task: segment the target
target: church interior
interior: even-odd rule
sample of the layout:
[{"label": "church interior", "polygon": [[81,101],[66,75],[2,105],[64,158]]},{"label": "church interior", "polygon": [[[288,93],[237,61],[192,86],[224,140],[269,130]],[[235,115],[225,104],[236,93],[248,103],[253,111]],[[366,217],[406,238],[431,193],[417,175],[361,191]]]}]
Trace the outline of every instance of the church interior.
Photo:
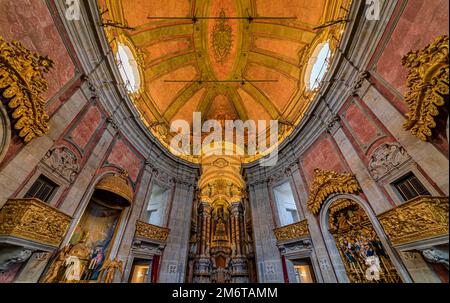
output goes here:
[{"label": "church interior", "polygon": [[0,283],[449,283],[449,4],[447,0],[164,0],[0,0]]}]

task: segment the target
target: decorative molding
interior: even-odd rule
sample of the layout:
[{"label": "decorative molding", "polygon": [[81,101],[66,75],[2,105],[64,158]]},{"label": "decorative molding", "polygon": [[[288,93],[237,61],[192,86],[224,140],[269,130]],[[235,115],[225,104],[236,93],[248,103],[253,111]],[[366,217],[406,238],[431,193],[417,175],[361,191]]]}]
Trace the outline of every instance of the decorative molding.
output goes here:
[{"label": "decorative molding", "polygon": [[95,187],[95,189],[111,193],[115,195],[120,198],[120,202],[122,203],[124,207],[128,207],[132,205],[134,197],[134,193],[128,183],[128,172],[123,169],[120,173],[116,173],[112,175],[108,175],[99,181]]},{"label": "decorative molding", "polygon": [[397,207],[382,214],[378,215],[378,218],[393,245],[397,245],[426,240],[437,237],[444,236],[448,237],[449,231],[449,197],[438,197],[422,196],[411,200]]},{"label": "decorative molding", "polygon": [[217,200],[221,198],[225,200],[230,204],[241,201],[245,195],[244,196],[244,191],[240,186],[235,184],[233,181],[226,179],[214,179],[213,181],[208,183],[201,188],[200,195],[200,200],[203,202],[212,203]]},{"label": "decorative molding", "polygon": [[313,214],[317,214],[320,210],[323,203],[331,194],[351,194],[356,193],[362,190],[356,178],[353,174],[347,173],[342,173],[342,174],[332,171],[323,171],[319,169],[314,169],[315,175],[313,183],[311,186],[309,197],[307,203],[308,208]]},{"label": "decorative molding", "polygon": [[72,218],[58,210],[39,200],[33,199],[9,199],[0,211],[0,236],[14,237],[32,241],[40,244],[49,245],[54,247],[58,247],[66,234]]},{"label": "decorative molding", "polygon": [[6,42],[2,36],[0,36],[0,87],[3,97],[8,100],[8,106],[12,111],[11,115],[15,122],[14,128],[18,131],[18,135],[27,143],[36,137],[43,136],[49,132],[48,122],[49,118],[45,111],[46,101],[42,95],[48,88],[48,83],[44,75],[49,72],[53,65],[53,61],[46,57],[41,56],[32,52],[26,48],[18,41]]},{"label": "decorative molding", "polygon": [[70,149],[65,146],[56,147],[48,151],[47,153],[41,161],[52,169],[52,170],[71,183],[74,182],[80,170],[80,167],[78,163],[78,159],[76,155]]},{"label": "decorative molding", "polygon": [[163,242],[164,243],[166,242],[170,231],[170,229],[157,226],[140,221],[137,221],[136,226],[135,236],[138,237],[147,239],[151,241]]},{"label": "decorative molding", "polygon": [[377,181],[388,174],[395,169],[412,158],[410,156],[406,151],[399,143],[395,142],[389,142],[381,145],[374,150],[371,155],[368,167],[371,174]]},{"label": "decorative molding", "polygon": [[302,237],[309,236],[308,220],[304,220],[299,222],[278,228],[274,229],[273,231],[278,242],[279,241],[287,241],[297,239]]},{"label": "decorative molding", "polygon": [[224,63],[229,55],[231,51],[233,41],[232,40],[232,28],[229,24],[228,20],[226,18],[225,11],[222,9],[220,13],[220,17],[217,21],[213,29],[212,36],[212,45],[217,63]]},{"label": "decorative molding", "polygon": [[357,78],[352,84],[351,88],[350,95],[355,97],[360,95],[360,91],[361,89],[364,85],[365,81],[369,79],[370,78],[370,74],[368,71],[364,71],[359,73]]},{"label": "decorative molding", "polygon": [[407,80],[408,91],[404,98],[410,110],[406,115],[406,121],[404,124],[404,129],[409,131],[423,141],[428,141],[432,135],[432,129],[436,127],[435,117],[439,115],[439,108],[445,106],[445,96],[449,96],[449,37],[446,35],[439,37],[432,43],[420,50],[415,51],[411,51],[402,58],[402,65],[410,70]]},{"label": "decorative molding", "polygon": [[223,167],[229,166],[229,162],[223,158],[220,158],[216,159],[213,163],[213,165],[220,168],[225,168]]}]

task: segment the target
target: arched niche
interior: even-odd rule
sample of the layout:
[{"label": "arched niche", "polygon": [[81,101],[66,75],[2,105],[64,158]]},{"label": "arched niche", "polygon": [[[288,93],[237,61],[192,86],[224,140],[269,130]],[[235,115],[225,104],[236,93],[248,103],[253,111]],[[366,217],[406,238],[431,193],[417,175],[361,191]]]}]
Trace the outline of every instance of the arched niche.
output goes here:
[{"label": "arched niche", "polygon": [[126,209],[130,207],[133,201],[133,193],[132,189],[129,185],[127,175],[123,173],[107,173],[96,180],[95,184],[90,192],[87,200],[83,204],[82,212],[77,216],[78,220],[72,231],[67,244],[58,252],[53,261],[46,274],[42,279],[43,283],[66,282],[100,282],[104,277],[105,272],[101,270],[106,260],[111,260],[113,246],[115,238],[120,238],[119,232],[121,223]]},{"label": "arched niche", "polygon": [[9,118],[6,110],[2,103],[0,103],[0,163],[1,163],[6,153],[7,153],[11,138],[11,126]]},{"label": "arched niche", "polygon": [[[340,202],[346,200],[352,203],[362,211],[368,221],[365,225],[375,233],[375,236],[385,253],[385,257],[380,261],[382,271],[387,265],[381,263],[387,260],[391,263],[392,267],[388,265],[387,266],[397,273],[399,282],[412,282],[411,278],[396,252],[391,247],[382,227],[377,219],[375,214],[366,201],[355,195],[343,194],[337,194],[329,197],[324,203],[320,213],[320,226],[325,242],[328,251],[339,283],[350,283],[355,282],[349,275],[347,271],[349,262],[344,264],[345,256],[342,254],[343,250],[338,247],[338,242],[333,234],[333,227],[330,223],[330,210]],[[365,265],[362,269],[364,276],[369,266]],[[361,263],[361,260],[356,260],[357,264]],[[357,225],[351,228],[357,230]],[[394,276],[392,280],[397,280]]]}]

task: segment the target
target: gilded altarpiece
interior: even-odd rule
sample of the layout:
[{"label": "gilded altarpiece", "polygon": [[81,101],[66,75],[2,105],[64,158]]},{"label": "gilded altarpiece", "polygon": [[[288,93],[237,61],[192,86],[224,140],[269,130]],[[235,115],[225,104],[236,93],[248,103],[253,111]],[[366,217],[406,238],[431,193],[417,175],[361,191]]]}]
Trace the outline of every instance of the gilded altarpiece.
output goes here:
[{"label": "gilded altarpiece", "polygon": [[338,200],[331,205],[329,213],[329,221],[330,231],[335,241],[349,279],[351,283],[401,283],[402,281],[397,272],[380,240],[364,210],[356,203],[350,200]]}]

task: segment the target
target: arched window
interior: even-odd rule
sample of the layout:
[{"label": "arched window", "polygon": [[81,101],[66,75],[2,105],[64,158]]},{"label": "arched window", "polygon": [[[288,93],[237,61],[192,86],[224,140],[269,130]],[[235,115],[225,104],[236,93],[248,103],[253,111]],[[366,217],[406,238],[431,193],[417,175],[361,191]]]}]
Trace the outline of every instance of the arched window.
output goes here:
[{"label": "arched window", "polygon": [[138,65],[131,51],[128,46],[119,43],[117,52],[116,57],[118,64],[120,74],[124,83],[126,87],[129,92],[134,93],[138,91],[140,86],[140,79],[139,74]]},{"label": "arched window", "polygon": [[299,221],[299,217],[295,201],[291,187],[289,182],[286,182],[278,186],[273,189],[279,219],[280,223],[280,226],[283,226],[298,222]]},{"label": "arched window", "polygon": [[308,66],[306,72],[306,87],[310,90],[314,90],[318,88],[324,77],[328,69],[330,61],[331,55],[331,51],[330,46],[328,42],[324,42],[317,46],[308,62]]}]

